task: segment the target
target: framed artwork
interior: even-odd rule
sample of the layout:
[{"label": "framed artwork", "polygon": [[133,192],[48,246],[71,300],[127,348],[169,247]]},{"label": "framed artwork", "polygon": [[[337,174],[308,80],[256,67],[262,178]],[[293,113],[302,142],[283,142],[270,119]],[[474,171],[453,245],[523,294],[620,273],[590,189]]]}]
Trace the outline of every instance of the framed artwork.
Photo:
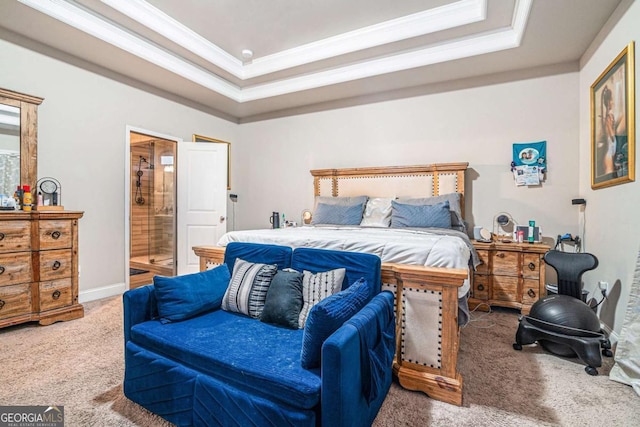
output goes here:
[{"label": "framed artwork", "polygon": [[207,137],[199,135],[193,134],[192,137],[192,142],[201,142],[212,143],[227,144],[227,190],[231,190],[230,183],[230,151],[231,143],[217,139]]},{"label": "framed artwork", "polygon": [[635,121],[634,42],[630,42],[594,82],[590,90],[591,114],[591,187],[595,189],[635,181]]}]

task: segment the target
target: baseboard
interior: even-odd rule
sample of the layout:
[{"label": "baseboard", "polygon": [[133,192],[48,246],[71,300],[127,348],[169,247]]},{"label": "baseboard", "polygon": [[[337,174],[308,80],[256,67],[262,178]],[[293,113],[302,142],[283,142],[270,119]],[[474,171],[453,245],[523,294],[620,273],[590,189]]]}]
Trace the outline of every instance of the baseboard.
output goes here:
[{"label": "baseboard", "polygon": [[126,291],[126,283],[117,283],[111,285],[79,292],[79,303],[83,303],[91,301],[114,296],[121,295]]}]

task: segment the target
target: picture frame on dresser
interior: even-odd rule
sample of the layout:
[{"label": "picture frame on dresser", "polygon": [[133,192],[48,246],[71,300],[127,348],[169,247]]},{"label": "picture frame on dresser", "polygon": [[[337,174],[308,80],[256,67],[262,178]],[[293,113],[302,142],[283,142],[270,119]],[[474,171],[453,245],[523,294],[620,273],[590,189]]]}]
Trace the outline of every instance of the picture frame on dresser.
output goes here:
[{"label": "picture frame on dresser", "polygon": [[634,181],[635,177],[635,72],[634,43],[632,40],[601,74],[592,85],[590,89],[591,131],[591,185],[593,189],[597,189]]}]

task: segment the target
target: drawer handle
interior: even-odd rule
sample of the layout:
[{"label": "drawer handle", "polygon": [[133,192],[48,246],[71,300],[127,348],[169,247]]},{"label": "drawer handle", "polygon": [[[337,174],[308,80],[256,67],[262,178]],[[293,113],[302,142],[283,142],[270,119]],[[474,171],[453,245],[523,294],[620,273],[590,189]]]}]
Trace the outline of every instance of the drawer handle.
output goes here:
[{"label": "drawer handle", "polygon": [[59,239],[61,235],[60,231],[57,231],[57,230],[53,232],[52,231],[51,235],[54,240],[55,240]]},{"label": "drawer handle", "polygon": [[532,270],[532,271],[536,269],[536,266],[534,262],[530,262],[528,265],[529,269]]},{"label": "drawer handle", "polygon": [[484,290],[484,285],[481,284],[477,286],[477,289],[480,291]]},{"label": "drawer handle", "polygon": [[59,290],[55,290],[52,294],[52,298],[55,300],[59,299],[60,295],[61,297],[61,292]]},{"label": "drawer handle", "polygon": [[4,266],[0,266],[0,275],[4,273],[5,272],[5,268]]},{"label": "drawer handle", "polygon": [[505,256],[505,254],[503,253],[497,253],[496,256],[500,258],[504,258]]},{"label": "drawer handle", "polygon": [[530,298],[535,298],[536,294],[533,290],[533,289],[530,288],[527,293]]},{"label": "drawer handle", "polygon": [[6,303],[5,302],[4,300],[0,300],[0,310],[4,307]]},{"label": "drawer handle", "polygon": [[55,270],[59,269],[60,268],[62,264],[58,261],[56,260],[53,264],[52,269]]},{"label": "drawer handle", "polygon": [[5,233],[0,232],[0,241],[2,241],[5,237]]}]

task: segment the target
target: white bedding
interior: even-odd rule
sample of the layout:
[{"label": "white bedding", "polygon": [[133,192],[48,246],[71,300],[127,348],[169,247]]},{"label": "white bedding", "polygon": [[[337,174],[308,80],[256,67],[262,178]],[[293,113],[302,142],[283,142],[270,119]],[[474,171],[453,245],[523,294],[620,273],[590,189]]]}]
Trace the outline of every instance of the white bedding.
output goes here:
[{"label": "white bedding", "polygon": [[[441,267],[458,268],[468,270],[471,253],[468,243],[461,237],[449,234],[437,234],[423,230],[409,229],[389,229],[350,227],[341,226],[339,227],[325,226],[251,230],[228,232],[218,242],[218,246],[224,246],[233,241],[272,244],[294,247],[306,247],[371,253],[377,255],[385,262]],[[469,280],[467,279],[458,291],[458,298],[466,296],[469,290]]]}]

